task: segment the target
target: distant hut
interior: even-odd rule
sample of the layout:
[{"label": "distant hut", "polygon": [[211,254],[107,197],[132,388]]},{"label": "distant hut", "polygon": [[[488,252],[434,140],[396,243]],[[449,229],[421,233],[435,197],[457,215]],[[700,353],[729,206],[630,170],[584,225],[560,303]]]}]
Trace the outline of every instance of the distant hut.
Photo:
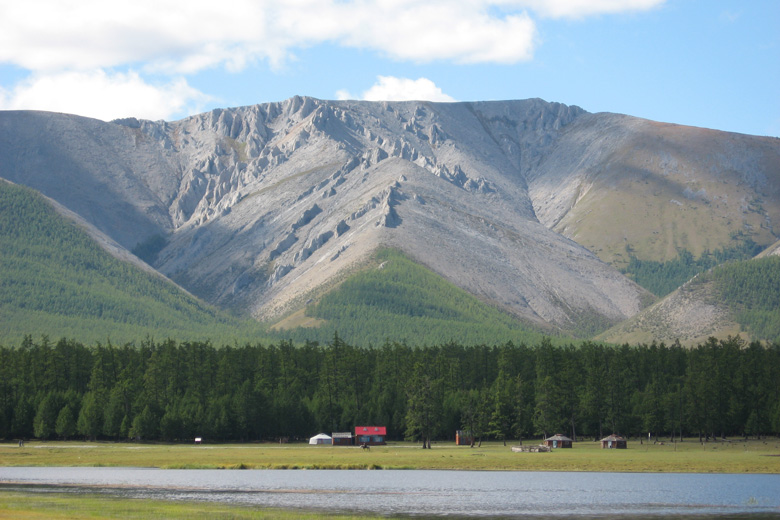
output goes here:
[{"label": "distant hut", "polygon": [[353,437],[351,432],[332,432],[332,444],[342,446],[351,446],[354,444]]},{"label": "distant hut", "polygon": [[543,444],[551,448],[572,448],[572,439],[562,434],[558,433],[544,440]]},{"label": "distant hut", "polygon": [[627,449],[627,442],[625,438],[620,435],[613,434],[600,440],[603,449]]},{"label": "distant hut", "polygon": [[386,427],[382,426],[357,426],[355,429],[355,434],[356,444],[363,445],[386,445]]},{"label": "distant hut", "polygon": [[474,441],[474,437],[470,431],[460,430],[456,430],[456,445],[468,445],[468,446],[472,445]]},{"label": "distant hut", "polygon": [[322,433],[309,439],[309,445],[328,445],[332,444],[332,438],[326,434]]}]

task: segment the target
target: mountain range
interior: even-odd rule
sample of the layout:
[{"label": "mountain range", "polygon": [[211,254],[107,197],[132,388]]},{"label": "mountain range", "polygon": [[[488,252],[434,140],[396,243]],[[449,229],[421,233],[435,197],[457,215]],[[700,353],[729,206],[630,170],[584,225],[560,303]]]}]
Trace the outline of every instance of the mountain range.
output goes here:
[{"label": "mountain range", "polygon": [[[696,258],[734,247],[747,240],[777,254],[780,217],[780,140],[655,122],[619,114],[589,113],[577,107],[538,100],[457,103],[328,101],[296,96],[283,102],[216,110],[173,122],[126,119],[107,122],[64,114],[27,111],[0,111],[0,178],[37,190],[114,256],[152,271],[213,307],[257,319],[277,329],[322,325],[315,312],[322,300],[358,275],[383,268],[377,252],[392,250],[529,329],[547,333],[587,336],[610,329],[602,337],[611,341],[692,339],[741,331],[734,320],[713,312],[706,326],[687,331],[697,321],[682,314],[696,306],[676,292],[649,308],[660,297],[632,280],[631,261],[670,262],[685,252]],[[667,331],[657,337],[660,319]],[[669,316],[685,323],[676,327]]]}]

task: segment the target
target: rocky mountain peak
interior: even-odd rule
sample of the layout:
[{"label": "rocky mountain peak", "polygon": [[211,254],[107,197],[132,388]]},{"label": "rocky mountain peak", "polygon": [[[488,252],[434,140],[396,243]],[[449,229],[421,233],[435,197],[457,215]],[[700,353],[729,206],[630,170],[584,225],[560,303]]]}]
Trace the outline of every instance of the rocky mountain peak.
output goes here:
[{"label": "rocky mountain peak", "polygon": [[[614,193],[613,188],[633,177],[689,205],[736,204],[709,180],[713,174],[728,185],[736,178],[748,207],[759,207],[750,193],[776,194],[778,146],[753,137],[675,130],[626,116],[587,113],[578,107],[538,100],[460,103],[332,101],[297,96],[281,102],[215,110],[172,122],[125,119],[109,123],[58,114],[0,113],[0,176],[36,188],[78,214],[128,249],[159,234],[167,238],[153,266],[187,289],[213,303],[273,319],[298,308],[362,265],[377,247],[392,246],[484,300],[539,326],[571,331],[585,320],[612,324],[638,312],[648,295],[603,260],[613,261],[591,239],[605,229],[631,222],[625,215],[617,224],[597,222],[587,216],[601,210],[593,194]],[[770,234],[776,229],[780,208],[764,203],[759,212]],[[698,146],[733,151],[723,157],[699,151]],[[735,173],[717,173],[721,164]],[[611,199],[603,211],[615,211]],[[650,207],[644,221],[654,219]]]}]

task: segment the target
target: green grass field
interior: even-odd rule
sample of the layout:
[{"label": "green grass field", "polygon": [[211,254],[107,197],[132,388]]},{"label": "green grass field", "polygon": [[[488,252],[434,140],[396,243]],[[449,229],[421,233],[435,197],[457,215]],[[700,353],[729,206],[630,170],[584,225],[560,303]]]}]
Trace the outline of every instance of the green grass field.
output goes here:
[{"label": "green grass field", "polygon": [[[236,444],[214,445],[150,444],[59,442],[30,442],[21,448],[14,444],[0,444],[0,466],[127,466],[164,468],[283,469],[443,469],[466,470],[562,471],[667,472],[742,473],[780,473],[780,439],[774,438],[767,440],[700,442],[690,439],[680,443],[648,443],[630,442],[627,450],[602,450],[599,444],[591,440],[576,442],[573,449],[558,449],[550,453],[516,453],[502,443],[490,442],[474,448],[456,446],[451,442],[434,443],[432,450],[423,450],[413,443],[393,443],[366,451],[352,447],[312,446],[305,444]],[[539,442],[526,440],[526,444]]]},{"label": "green grass field", "polygon": [[328,514],[319,512],[308,512],[299,510],[287,511],[276,509],[265,509],[201,502],[181,502],[118,498],[94,494],[35,493],[9,492],[0,490],[0,519],[28,520],[101,519],[130,519],[147,520],[151,519],[198,520],[224,519],[237,520],[268,520],[272,519],[287,520],[311,520],[318,519],[341,520],[358,520],[376,517]]}]

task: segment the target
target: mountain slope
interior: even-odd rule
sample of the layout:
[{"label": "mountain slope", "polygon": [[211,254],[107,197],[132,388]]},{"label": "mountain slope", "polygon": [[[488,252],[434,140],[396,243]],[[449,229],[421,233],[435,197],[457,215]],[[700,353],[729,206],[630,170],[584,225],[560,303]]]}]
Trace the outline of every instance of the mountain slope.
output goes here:
[{"label": "mountain slope", "polygon": [[15,183],[32,187],[71,210],[128,249],[152,234],[170,232],[173,228],[168,211],[168,204],[178,185],[157,143],[140,132],[95,120],[72,115],[30,111],[9,111],[0,113],[0,176]]},{"label": "mountain slope", "polygon": [[640,260],[632,254],[629,257],[629,262],[624,271],[633,280],[657,296],[662,297],[674,291],[696,275],[728,261],[752,259],[764,249],[748,238],[733,247],[709,251],[696,258],[688,251],[684,249],[679,251],[677,258],[663,262],[648,260]]},{"label": "mountain slope", "polygon": [[[541,341],[543,337],[540,332],[529,332],[528,327],[510,316],[493,308],[415,263],[397,250],[383,249],[374,254],[365,267],[314,302],[307,305],[304,313],[294,315],[280,323],[280,335],[301,341],[314,339],[326,344],[336,333],[348,343],[382,345],[386,340],[405,341],[412,345],[427,344],[443,344],[454,341],[464,344],[480,344],[488,340],[492,343],[532,343]],[[303,322],[307,326],[295,327]]]},{"label": "mountain slope", "polygon": [[767,256],[776,255],[780,256],[780,241],[778,241],[768,247],[762,252],[758,256],[759,258]]},{"label": "mountain slope", "polygon": [[701,273],[665,298],[631,318],[599,335],[599,339],[615,343],[648,343],[655,341],[671,343],[677,340],[686,345],[693,345],[704,341],[710,337],[723,338],[739,334],[755,340],[780,341],[780,255],[769,255],[750,260],[731,262],[716,267],[705,273]]},{"label": "mountain slope", "polygon": [[670,259],[680,246],[693,251],[729,246],[732,237],[749,236],[762,245],[776,240],[779,140],[665,125],[614,114],[589,114],[581,109],[539,100],[467,103],[325,101],[295,97],[283,102],[213,111],[174,122],[124,120],[108,123],[59,114],[0,111],[0,176],[36,188],[84,218],[126,248],[146,252],[154,267],[189,291],[211,303],[273,322],[295,313],[365,266],[375,252],[389,246],[482,300],[544,330],[581,331],[586,324],[613,325],[639,312],[653,297],[615,269],[627,260],[627,248],[641,260]]},{"label": "mountain slope", "polygon": [[261,329],[226,316],[198,301],[158,274],[117,259],[102,248],[82,229],[56,212],[50,204],[32,190],[0,181],[0,318],[0,342],[17,342],[26,334],[49,334],[52,338],[77,337],[83,341],[104,341],[108,339],[120,342],[141,339],[146,335],[157,337],[173,336],[192,339],[248,337]]},{"label": "mountain slope", "polygon": [[708,250],[733,247],[735,238],[748,237],[760,244],[775,242],[780,225],[780,139],[750,136],[648,121],[615,114],[598,114],[581,117],[570,126],[544,161],[534,172],[529,184],[537,215],[542,223],[596,252],[605,261],[624,266],[630,253],[644,260],[672,261],[683,248],[697,257]]}]

